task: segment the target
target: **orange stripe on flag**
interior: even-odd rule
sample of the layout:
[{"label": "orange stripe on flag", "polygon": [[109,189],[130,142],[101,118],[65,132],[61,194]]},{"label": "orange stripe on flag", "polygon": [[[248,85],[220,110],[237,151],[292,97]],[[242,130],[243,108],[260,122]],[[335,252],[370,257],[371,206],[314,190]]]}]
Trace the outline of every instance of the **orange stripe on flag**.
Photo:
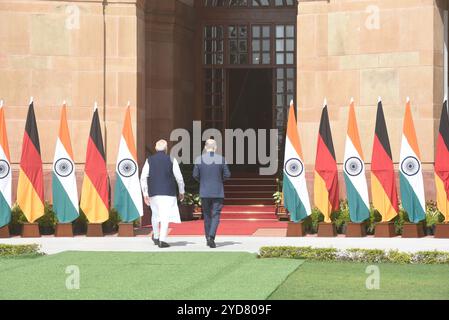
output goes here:
[{"label": "orange stripe on flag", "polygon": [[134,137],[132,129],[131,115],[130,111],[130,107],[128,105],[126,112],[123,130],[122,129],[122,134],[127,144],[129,150],[131,154],[134,158],[134,160],[137,160],[137,155]]},{"label": "orange stripe on flag", "polygon": [[445,219],[445,222],[449,222],[449,205],[448,196],[445,189],[444,183],[441,179],[437,174],[435,174],[436,194],[437,205],[438,209],[443,215]]},{"label": "orange stripe on flag", "polygon": [[73,152],[68,127],[67,116],[66,105],[64,104],[61,111],[61,115],[59,133],[59,138],[62,144],[64,145],[65,149],[71,158],[72,160],[73,158]]},{"label": "orange stripe on flag", "polygon": [[360,141],[359,132],[357,124],[354,106],[354,102],[351,102],[349,110],[348,123],[348,129],[347,133],[357,151],[362,159],[363,161],[364,159],[362,149]]},{"label": "orange stripe on flag", "polygon": [[374,207],[378,210],[382,217],[382,222],[391,221],[398,214],[395,209],[381,184],[373,172],[371,176],[372,198]]},{"label": "orange stripe on flag", "polygon": [[297,125],[297,123],[295,115],[293,102],[291,102],[289,111],[287,129],[287,135],[294,148],[297,153],[301,158],[303,157],[302,152]]},{"label": "orange stripe on flag", "polygon": [[405,114],[404,119],[403,132],[410,146],[418,157],[419,158],[421,158],[420,155],[419,147],[417,141],[416,133],[415,129],[411,112],[410,101],[408,101],[406,105]]},{"label": "orange stripe on flag", "polygon": [[102,223],[109,219],[109,213],[107,208],[92,182],[86,173],[84,176],[81,194],[82,194],[81,200],[80,207],[85,214],[90,223]]},{"label": "orange stripe on flag", "polygon": [[332,205],[329,200],[329,194],[327,189],[325,180],[321,177],[319,173],[315,171],[314,178],[314,201],[315,205],[321,212],[324,216],[324,222],[331,223],[331,219]]},{"label": "orange stripe on flag", "polygon": [[34,223],[37,219],[44,215],[44,204],[32,184],[28,177],[22,169],[20,169],[19,174],[18,184],[17,191],[17,202],[27,219],[30,223]]},{"label": "orange stripe on flag", "polygon": [[4,108],[2,107],[0,107],[0,143],[8,161],[10,161],[10,154],[7,136],[6,126],[5,123],[5,119]]}]

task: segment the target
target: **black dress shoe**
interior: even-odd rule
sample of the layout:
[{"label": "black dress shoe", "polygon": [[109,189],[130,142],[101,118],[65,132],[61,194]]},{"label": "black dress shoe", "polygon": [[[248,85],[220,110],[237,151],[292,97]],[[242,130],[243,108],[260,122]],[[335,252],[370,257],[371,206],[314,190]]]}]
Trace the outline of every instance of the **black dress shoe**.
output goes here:
[{"label": "black dress shoe", "polygon": [[215,245],[214,239],[210,239],[208,244],[210,248],[216,248],[216,243]]},{"label": "black dress shoe", "polygon": [[167,243],[163,241],[159,241],[159,248],[166,248],[171,246]]},{"label": "black dress shoe", "polygon": [[155,245],[159,245],[159,239],[155,239],[153,235],[152,238],[152,239]]}]

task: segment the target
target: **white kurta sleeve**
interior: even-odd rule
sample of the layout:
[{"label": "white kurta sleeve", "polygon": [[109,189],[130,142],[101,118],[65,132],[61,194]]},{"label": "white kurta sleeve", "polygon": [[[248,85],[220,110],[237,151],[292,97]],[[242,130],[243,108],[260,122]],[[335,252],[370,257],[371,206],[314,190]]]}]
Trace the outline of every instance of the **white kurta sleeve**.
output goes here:
[{"label": "white kurta sleeve", "polygon": [[141,175],[140,180],[141,189],[144,196],[146,197],[150,196],[148,194],[148,186],[147,179],[149,176],[149,167],[148,160],[146,160],[144,166],[143,166]]},{"label": "white kurta sleeve", "polygon": [[178,163],[176,159],[174,157],[173,162],[173,173],[177,182],[180,195],[185,193],[184,187],[185,189],[185,186],[182,174]]}]

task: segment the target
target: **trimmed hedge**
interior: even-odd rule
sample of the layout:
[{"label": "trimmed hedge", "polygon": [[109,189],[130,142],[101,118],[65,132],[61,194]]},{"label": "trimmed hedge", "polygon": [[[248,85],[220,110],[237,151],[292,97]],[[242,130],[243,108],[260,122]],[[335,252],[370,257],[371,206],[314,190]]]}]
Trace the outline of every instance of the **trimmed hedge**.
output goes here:
[{"label": "trimmed hedge", "polygon": [[286,246],[280,247],[267,247],[260,248],[259,258],[280,258],[301,259],[319,261],[342,261],[368,263],[385,263],[408,264],[449,264],[449,252],[431,251],[422,251],[414,253],[401,252],[397,250],[392,250],[388,251],[377,249],[351,249],[341,250],[334,248],[323,248],[301,247]]},{"label": "trimmed hedge", "polygon": [[0,244],[0,257],[7,257],[28,256],[36,256],[45,255],[38,250],[40,250],[40,246],[36,244],[24,245],[14,245]]}]

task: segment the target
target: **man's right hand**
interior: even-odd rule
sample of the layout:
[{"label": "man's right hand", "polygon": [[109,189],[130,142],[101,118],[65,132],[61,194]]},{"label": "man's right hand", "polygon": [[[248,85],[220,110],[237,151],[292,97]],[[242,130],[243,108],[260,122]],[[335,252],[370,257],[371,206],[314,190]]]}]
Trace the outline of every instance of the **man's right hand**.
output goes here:
[{"label": "man's right hand", "polygon": [[150,198],[147,196],[145,196],[144,199],[146,205],[149,206],[150,206]]}]

